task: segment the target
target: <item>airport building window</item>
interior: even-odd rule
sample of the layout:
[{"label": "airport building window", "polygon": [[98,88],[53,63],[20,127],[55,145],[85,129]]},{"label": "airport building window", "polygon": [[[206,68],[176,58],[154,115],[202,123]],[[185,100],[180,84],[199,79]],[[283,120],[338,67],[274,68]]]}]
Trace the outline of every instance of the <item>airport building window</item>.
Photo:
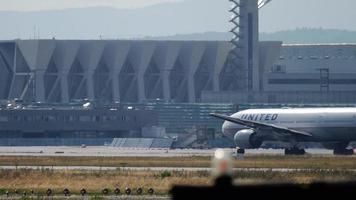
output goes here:
[{"label": "airport building window", "polygon": [[0,122],[7,122],[8,121],[8,117],[6,116],[0,116]]},{"label": "airport building window", "polygon": [[[315,85],[316,84],[320,84],[320,79],[269,79],[268,82],[270,84],[311,84]],[[333,79],[329,80],[330,85],[331,84],[349,85],[353,85],[356,84],[356,79]]]},{"label": "airport building window", "polygon": [[23,119],[24,122],[28,122],[29,121],[27,116],[24,116]]},{"label": "airport building window", "polygon": [[79,121],[84,122],[88,122],[92,121],[90,116],[80,116],[79,119]]},{"label": "airport building window", "polygon": [[23,119],[24,123],[25,122],[33,121],[33,117],[31,116],[24,116]]},{"label": "airport building window", "polygon": [[79,118],[76,116],[69,116],[69,121],[72,122],[79,121]]},{"label": "airport building window", "polygon": [[95,122],[100,122],[100,116],[95,116]]},{"label": "airport building window", "polygon": [[338,57],[341,57],[343,54],[343,50],[342,49],[338,49],[337,54]]},{"label": "airport building window", "polygon": [[274,73],[285,73],[286,71],[286,66],[284,65],[277,64],[273,66],[271,71]]},{"label": "airport building window", "polygon": [[116,121],[117,120],[117,116],[111,116],[109,117],[111,121]]},{"label": "airport building window", "polygon": [[111,117],[109,116],[102,116],[102,121],[105,122],[111,121]]},{"label": "airport building window", "polygon": [[56,117],[54,116],[48,116],[48,121],[56,121]]},{"label": "airport building window", "polygon": [[318,58],[318,56],[314,56],[312,55],[308,57],[313,60],[319,59]]},{"label": "airport building window", "polygon": [[64,121],[66,122],[70,122],[70,116],[64,116]]},{"label": "airport building window", "polygon": [[57,120],[60,121],[67,121],[66,118],[66,116],[57,116]]}]

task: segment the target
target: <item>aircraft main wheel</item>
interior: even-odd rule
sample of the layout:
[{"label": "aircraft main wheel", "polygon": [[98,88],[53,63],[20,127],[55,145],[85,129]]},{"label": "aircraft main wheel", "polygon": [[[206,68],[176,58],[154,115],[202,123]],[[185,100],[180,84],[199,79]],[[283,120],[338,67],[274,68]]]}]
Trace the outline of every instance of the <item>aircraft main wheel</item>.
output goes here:
[{"label": "aircraft main wheel", "polygon": [[238,154],[245,154],[245,149],[237,149],[236,152]]},{"label": "aircraft main wheel", "polygon": [[354,150],[352,149],[334,149],[333,153],[335,154],[333,155],[352,155],[354,154]]},{"label": "aircraft main wheel", "polygon": [[307,152],[303,149],[299,149],[299,155],[305,155],[306,153]]},{"label": "aircraft main wheel", "polygon": [[306,153],[304,149],[292,148],[290,149],[285,149],[285,155],[304,155]]},{"label": "aircraft main wheel", "polygon": [[294,155],[293,150],[291,149],[285,149],[285,155]]}]

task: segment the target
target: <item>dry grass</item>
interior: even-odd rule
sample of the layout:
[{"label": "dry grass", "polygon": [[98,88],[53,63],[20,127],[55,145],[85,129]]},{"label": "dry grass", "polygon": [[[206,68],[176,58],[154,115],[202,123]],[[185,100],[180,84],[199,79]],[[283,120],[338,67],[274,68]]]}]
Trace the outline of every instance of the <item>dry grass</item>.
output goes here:
[{"label": "dry grass", "polygon": [[35,170],[0,170],[0,180],[1,192],[6,190],[13,191],[16,189],[24,191],[24,190],[28,191],[33,190],[44,193],[48,188],[52,188],[57,193],[61,193],[64,188],[69,188],[74,193],[79,193],[80,189],[84,188],[91,193],[100,193],[101,189],[108,188],[112,191],[118,186],[122,192],[127,186],[134,190],[139,187],[147,189],[153,187],[156,193],[161,194],[166,194],[173,184],[194,185],[208,185],[212,183],[208,173],[184,172],[170,172],[168,176],[161,172],[143,171],[120,171],[110,172],[106,171],[100,172],[76,171],[55,171],[47,170],[43,171]]},{"label": "dry grass", "polygon": [[[100,172],[86,171],[73,171],[29,170],[0,170],[0,193],[8,190],[13,191],[17,188],[20,192],[25,190],[27,191],[34,190],[43,194],[48,188],[52,188],[57,193],[61,193],[64,188],[69,188],[72,193],[79,193],[81,188],[86,188],[91,194],[100,192],[103,188],[109,188],[112,192],[115,187],[119,187],[122,191],[126,186],[134,189],[140,187],[146,188],[153,187],[158,194],[167,194],[172,185],[194,185],[207,186],[213,183],[209,172],[164,172],[142,171],[104,171]],[[308,172],[292,172],[284,173],[268,171],[264,172],[237,172],[233,175],[235,183],[240,184],[273,183],[278,183],[282,182],[306,184],[317,181],[332,181],[356,180],[356,172],[340,170],[331,171],[319,170],[312,170]]]},{"label": "dry grass", "polygon": [[254,156],[248,157],[242,161],[235,161],[235,167],[250,168],[282,168],[305,169],[356,169],[356,156],[347,157],[349,156],[311,156],[305,155],[307,156]]},{"label": "dry grass", "polygon": [[95,166],[128,167],[206,167],[210,166],[210,157],[144,157],[39,157],[17,156],[0,156],[0,165],[3,166]]},{"label": "dry grass", "polygon": [[[17,156],[0,156],[0,166],[95,166],[128,167],[210,167],[211,163],[211,157],[201,157],[197,156],[189,157],[39,157]],[[356,169],[356,157],[354,156],[349,157],[345,156],[246,156],[245,160],[235,160],[235,167],[240,168],[294,168],[323,169]]]},{"label": "dry grass", "polygon": [[288,183],[307,184],[315,182],[320,182],[320,181],[324,182],[337,181],[351,181],[356,179],[356,171],[336,170],[329,170],[331,171],[324,170],[320,170],[314,169],[316,170],[293,172],[275,172],[271,171],[259,172],[239,172],[234,175],[234,180],[235,178],[236,183],[250,183],[254,184],[259,183],[281,183],[285,182]]},{"label": "dry grass", "polygon": [[[109,188],[112,190],[118,186],[122,191],[126,186],[134,189],[140,187],[147,188],[152,187],[160,194],[166,194],[173,185],[211,185],[213,181],[211,180],[210,173],[206,171],[201,172],[197,171],[193,172],[184,171],[176,172],[136,171],[119,170],[113,171],[83,171],[65,170],[61,171],[53,170],[0,170],[0,193],[6,190],[12,191],[15,189],[30,191],[32,189],[43,192],[48,188],[53,188],[57,193],[61,193],[64,187],[70,188],[71,191],[78,193],[81,188],[85,188],[92,193],[98,193],[104,188]],[[356,157],[330,156],[248,156],[243,160],[235,160],[235,167],[242,168],[287,168],[310,169],[310,171],[300,172],[280,172],[266,171],[262,172],[254,171],[239,171],[234,174],[234,182],[241,184],[247,184],[279,182],[302,183],[309,183],[317,181],[356,180],[356,171],[348,171],[344,169],[356,169]],[[50,157],[2,156],[0,159],[0,165],[17,166],[83,166],[142,167],[210,167],[211,162],[209,157],[113,157],[109,158],[105,157]],[[335,169],[329,171],[320,169]]]}]

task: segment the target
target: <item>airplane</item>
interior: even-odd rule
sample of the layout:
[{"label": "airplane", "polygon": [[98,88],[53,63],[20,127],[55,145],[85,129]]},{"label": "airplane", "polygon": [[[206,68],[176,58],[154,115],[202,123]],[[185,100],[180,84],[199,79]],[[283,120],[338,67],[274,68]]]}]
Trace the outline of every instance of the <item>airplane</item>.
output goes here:
[{"label": "airplane", "polygon": [[301,155],[305,154],[305,150],[299,146],[303,142],[310,142],[321,143],[326,149],[333,149],[334,155],[351,155],[355,152],[347,147],[351,141],[356,141],[356,108],[348,107],[350,108],[292,108],[270,109],[251,109],[238,112],[230,116],[214,113],[210,113],[211,116],[225,120],[222,127],[223,135],[233,140],[237,147],[237,154],[244,154],[246,149],[255,149],[260,148],[264,141],[275,141],[288,143],[290,147],[284,150],[285,155]]}]

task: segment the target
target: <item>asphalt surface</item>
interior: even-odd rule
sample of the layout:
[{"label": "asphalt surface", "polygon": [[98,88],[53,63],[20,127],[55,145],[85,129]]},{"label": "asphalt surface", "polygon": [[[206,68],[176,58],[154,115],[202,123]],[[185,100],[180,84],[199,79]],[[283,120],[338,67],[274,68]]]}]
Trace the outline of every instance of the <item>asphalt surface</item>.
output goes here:
[{"label": "asphalt surface", "polygon": [[[194,156],[210,156],[214,155],[215,149],[204,150],[194,149],[177,149],[173,150],[165,149],[121,149],[113,147],[99,146],[95,147],[84,147],[86,148],[78,147],[0,147],[0,156],[67,156],[90,157],[171,157]],[[254,150],[247,150],[245,155],[284,155],[284,149],[256,149]],[[316,149],[307,149],[306,152],[313,155],[332,155],[332,150]],[[229,149],[227,150],[233,152],[235,149]]]},{"label": "asphalt surface", "polygon": [[[65,170],[71,170],[92,171],[113,171],[117,170],[130,171],[190,171],[194,172],[205,171],[211,171],[211,168],[201,167],[110,167],[88,166],[0,166],[0,170],[7,170],[5,169],[11,170],[20,169],[43,170],[56,170],[60,171]],[[239,172],[239,171],[246,172],[279,172],[283,173],[298,172],[312,172],[316,170],[318,171],[329,172],[335,171],[335,169],[314,169],[300,168],[302,169],[294,168],[235,168],[232,170]],[[356,169],[346,169],[342,171],[356,172]]]},{"label": "asphalt surface", "polygon": [[[119,148],[100,146],[102,147],[84,147],[86,148],[78,147],[0,147],[0,156],[60,156],[97,157],[132,157],[130,156],[139,157],[170,157],[193,156],[210,156],[214,155],[214,149],[207,150],[187,149],[178,149],[174,150],[162,149],[119,149]],[[210,171],[212,168],[200,168],[178,167],[112,167],[90,166],[0,166],[0,169],[29,169],[40,170],[44,169],[57,170],[76,170],[99,171],[103,170],[106,171],[122,170],[141,171],[166,171],[164,170],[173,171]],[[313,169],[297,169],[277,168],[273,169],[265,168],[235,168],[234,171],[266,171],[285,172],[308,171]],[[258,149],[256,150],[247,150],[245,155],[284,155],[284,149]],[[332,155],[332,150],[316,149],[307,149],[307,154],[318,155]],[[227,151],[234,152],[234,149],[227,149]]]}]

